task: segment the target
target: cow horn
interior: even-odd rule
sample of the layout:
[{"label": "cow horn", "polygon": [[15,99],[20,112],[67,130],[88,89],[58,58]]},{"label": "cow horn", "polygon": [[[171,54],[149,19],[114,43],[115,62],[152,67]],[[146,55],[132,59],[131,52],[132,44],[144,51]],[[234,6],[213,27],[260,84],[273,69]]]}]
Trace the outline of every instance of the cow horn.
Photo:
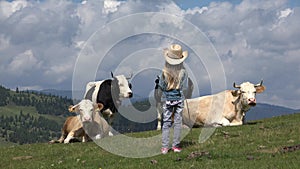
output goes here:
[{"label": "cow horn", "polygon": [[240,88],[241,86],[240,85],[236,85],[235,81],[233,84],[234,89],[235,88]]},{"label": "cow horn", "polygon": [[114,76],[112,71],[111,74],[112,79]]},{"label": "cow horn", "polygon": [[263,80],[260,80],[262,81],[254,86],[257,87],[262,86],[263,82]]},{"label": "cow horn", "polygon": [[130,77],[126,77],[127,80],[131,79],[133,77],[133,73],[132,73],[128,76]]}]

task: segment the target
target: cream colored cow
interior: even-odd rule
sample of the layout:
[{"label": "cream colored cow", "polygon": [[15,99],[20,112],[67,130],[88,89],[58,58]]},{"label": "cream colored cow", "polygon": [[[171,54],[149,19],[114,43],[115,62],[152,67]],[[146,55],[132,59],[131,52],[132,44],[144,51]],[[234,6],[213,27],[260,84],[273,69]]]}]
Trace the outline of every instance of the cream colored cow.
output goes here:
[{"label": "cream colored cow", "polygon": [[261,83],[255,85],[249,82],[245,82],[240,85],[233,84],[234,88],[237,88],[237,90],[228,90],[221,92],[217,94],[205,96],[200,97],[191,99],[186,99],[183,114],[183,123],[191,127],[193,126],[195,127],[208,125],[219,126],[229,126],[242,125],[245,117],[245,113],[252,107],[256,105],[256,99],[255,97],[257,93],[261,93],[265,90],[265,86],[262,85],[263,81],[259,82]]}]

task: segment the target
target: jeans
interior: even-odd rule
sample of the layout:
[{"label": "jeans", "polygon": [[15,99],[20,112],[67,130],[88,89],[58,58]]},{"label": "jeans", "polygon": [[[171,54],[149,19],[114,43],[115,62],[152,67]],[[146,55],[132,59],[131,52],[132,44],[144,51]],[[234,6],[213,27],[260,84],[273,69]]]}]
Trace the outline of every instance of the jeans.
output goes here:
[{"label": "jeans", "polygon": [[166,101],[166,102],[163,106],[163,116],[162,135],[162,147],[164,148],[168,148],[169,146],[169,137],[170,129],[172,126],[172,115],[174,112],[174,130],[172,147],[179,147],[180,141],[181,132],[182,122],[182,113],[184,104],[183,100],[178,100],[174,101]]}]

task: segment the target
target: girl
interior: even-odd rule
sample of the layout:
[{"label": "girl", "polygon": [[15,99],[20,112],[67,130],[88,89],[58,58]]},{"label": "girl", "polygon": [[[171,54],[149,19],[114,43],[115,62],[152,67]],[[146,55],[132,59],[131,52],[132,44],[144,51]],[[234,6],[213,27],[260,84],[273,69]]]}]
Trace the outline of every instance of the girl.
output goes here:
[{"label": "girl", "polygon": [[172,125],[172,114],[174,118],[174,133],[172,147],[173,152],[181,152],[180,146],[179,148],[182,123],[182,112],[184,104],[184,96],[182,92],[183,85],[186,81],[187,77],[187,73],[183,65],[183,61],[188,57],[188,51],[182,51],[181,45],[176,44],[172,44],[168,49],[164,49],[165,65],[162,74],[159,79],[160,79],[159,86],[163,92],[164,98],[165,98],[165,102],[163,106],[163,114],[162,137],[162,144],[161,153],[166,154],[169,150],[169,137],[170,129]]}]

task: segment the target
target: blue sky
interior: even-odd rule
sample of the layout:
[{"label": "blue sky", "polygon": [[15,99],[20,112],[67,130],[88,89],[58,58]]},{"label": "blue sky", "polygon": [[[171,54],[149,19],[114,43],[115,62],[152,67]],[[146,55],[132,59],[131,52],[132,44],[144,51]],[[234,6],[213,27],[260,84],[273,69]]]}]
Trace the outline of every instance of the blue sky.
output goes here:
[{"label": "blue sky", "polygon": [[[103,32],[108,31],[106,38],[99,41],[93,52],[102,53],[106,45],[115,40],[117,35],[123,35],[124,37],[132,31],[147,30],[145,35],[127,37],[114,45],[107,54],[105,64],[101,64],[97,73],[92,72],[93,66],[87,66],[83,72],[87,75],[97,75],[97,79],[109,78],[111,70],[119,70],[125,74],[130,74],[134,66],[140,67],[153,63],[159,66],[162,62],[147,57],[140,59],[135,59],[135,64],[118,67],[118,63],[123,64],[127,63],[125,58],[144,57],[138,55],[150,50],[160,56],[160,51],[171,42],[181,43],[190,53],[191,57],[186,60],[187,64],[195,74],[195,80],[198,84],[200,95],[212,92],[212,76],[225,76],[226,86],[222,89],[232,89],[232,82],[242,83],[246,80],[256,84],[263,78],[267,90],[256,98],[261,102],[295,108],[299,109],[300,91],[300,78],[294,78],[300,75],[300,62],[299,58],[300,48],[300,20],[300,0],[272,0],[268,1],[254,0],[235,0],[231,1],[217,0],[213,1],[203,0],[178,0],[174,1],[168,0],[161,1],[125,0],[120,1],[108,0],[94,1],[90,0],[84,1],[57,1],[53,0],[33,1],[17,0],[19,1],[0,1],[0,84],[12,89],[18,88],[23,89],[72,89],[74,72],[78,58],[87,45],[89,39],[98,31]],[[210,72],[215,65],[206,65],[202,59],[198,60],[194,58],[206,56],[206,51],[202,51],[199,57],[187,44],[194,44],[197,40],[190,31],[181,32],[179,38],[175,39],[166,33],[162,35],[153,34],[148,28],[152,28],[160,32],[168,32],[174,28],[181,29],[186,28],[184,20],[197,27],[209,41],[214,48],[225,72]],[[104,31],[103,28],[113,21],[121,20],[120,18],[143,12],[153,12],[169,14],[177,16],[177,20],[155,17],[148,19],[149,23],[141,25],[139,20],[128,22]],[[153,86],[152,78],[147,73],[136,71],[136,93],[140,95],[150,93]],[[86,86],[82,86],[83,91]]]},{"label": "blue sky", "polygon": [[[229,0],[231,1],[225,0],[213,0],[215,1],[209,0],[174,0],[174,2],[175,2],[183,9],[194,8],[196,6],[200,7],[207,6],[212,2],[229,2],[236,5],[237,4],[241,3],[243,1],[241,0]],[[300,6],[300,1],[298,0],[288,0],[288,4],[292,7],[296,6]]]}]

